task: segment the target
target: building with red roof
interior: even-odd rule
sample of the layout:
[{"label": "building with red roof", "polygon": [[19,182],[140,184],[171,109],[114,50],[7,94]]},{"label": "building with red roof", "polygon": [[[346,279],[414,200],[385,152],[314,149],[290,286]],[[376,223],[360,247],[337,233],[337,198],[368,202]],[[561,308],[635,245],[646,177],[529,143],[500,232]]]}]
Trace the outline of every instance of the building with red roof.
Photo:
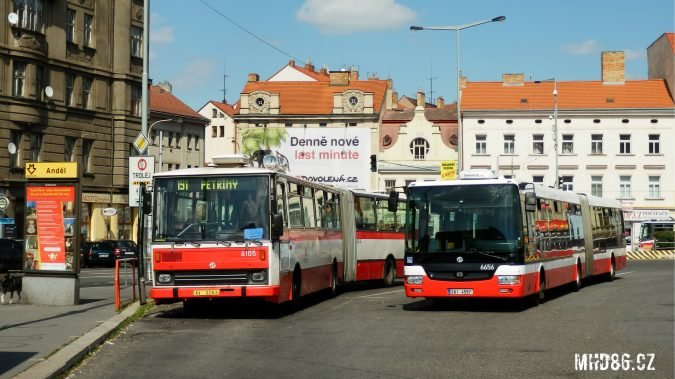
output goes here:
[{"label": "building with red roof", "polygon": [[[666,61],[670,60],[670,78],[661,76],[668,73],[668,69],[655,69],[647,80],[625,80],[624,52],[602,52],[601,81],[524,81],[524,74],[504,74],[501,82],[467,82],[462,94],[463,140],[464,169],[494,168],[504,175],[546,186],[557,186],[561,178],[564,189],[606,197],[620,200],[627,210],[666,209],[675,217],[675,144],[675,106],[668,81],[672,79],[672,49],[667,38],[661,38],[658,43],[667,46]],[[650,62],[649,67],[663,67],[661,63]]]}]

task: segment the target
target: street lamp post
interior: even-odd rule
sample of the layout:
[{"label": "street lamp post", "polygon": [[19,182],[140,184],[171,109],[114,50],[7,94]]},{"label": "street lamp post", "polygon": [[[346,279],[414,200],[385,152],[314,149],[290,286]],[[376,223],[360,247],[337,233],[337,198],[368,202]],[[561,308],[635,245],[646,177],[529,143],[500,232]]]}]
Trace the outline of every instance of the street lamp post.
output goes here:
[{"label": "street lamp post", "polygon": [[[159,169],[158,172],[162,172],[162,165],[163,143],[163,131],[164,130],[160,129],[159,140],[159,160],[158,165]],[[152,123],[148,129],[148,136],[149,138],[151,134],[150,134],[154,126],[160,123],[165,122],[171,122],[171,121],[175,122],[179,124],[182,124],[182,120],[183,119],[180,118],[176,119],[165,119],[156,121]]]},{"label": "street lamp post", "polygon": [[493,22],[500,22],[505,20],[506,16],[499,16],[494,18],[461,25],[449,26],[432,26],[428,27],[422,26],[410,26],[410,31],[431,30],[447,30],[456,31],[456,53],[457,61],[456,65],[457,71],[457,107],[458,129],[458,160],[457,169],[460,173],[463,169],[463,133],[461,111],[461,107],[460,58],[460,31],[469,28],[483,24]]}]

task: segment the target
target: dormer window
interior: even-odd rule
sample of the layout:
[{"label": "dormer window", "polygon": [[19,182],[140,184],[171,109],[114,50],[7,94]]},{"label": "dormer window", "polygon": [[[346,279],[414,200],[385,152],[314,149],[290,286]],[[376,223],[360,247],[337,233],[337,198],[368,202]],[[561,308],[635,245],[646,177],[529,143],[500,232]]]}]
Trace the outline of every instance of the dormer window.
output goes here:
[{"label": "dormer window", "polygon": [[383,146],[390,146],[392,142],[392,138],[388,135],[385,135],[383,139]]}]

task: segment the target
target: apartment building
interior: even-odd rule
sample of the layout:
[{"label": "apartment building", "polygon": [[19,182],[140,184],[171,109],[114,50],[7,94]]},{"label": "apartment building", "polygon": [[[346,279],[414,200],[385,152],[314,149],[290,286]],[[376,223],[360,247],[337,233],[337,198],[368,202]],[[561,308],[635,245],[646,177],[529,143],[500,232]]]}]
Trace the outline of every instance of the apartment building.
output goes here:
[{"label": "apartment building", "polygon": [[[27,1],[1,0],[0,6],[0,126],[0,194],[9,200],[0,217],[16,220],[14,224],[3,224],[0,236],[22,240],[25,196],[25,162],[47,162],[70,161],[79,163],[82,198],[80,231],[85,239],[130,238],[135,217],[134,209],[128,207],[128,159],[133,140],[141,128],[141,81],[143,58],[143,0],[35,0]],[[110,217],[103,216],[102,208],[117,208],[117,215]]]}]

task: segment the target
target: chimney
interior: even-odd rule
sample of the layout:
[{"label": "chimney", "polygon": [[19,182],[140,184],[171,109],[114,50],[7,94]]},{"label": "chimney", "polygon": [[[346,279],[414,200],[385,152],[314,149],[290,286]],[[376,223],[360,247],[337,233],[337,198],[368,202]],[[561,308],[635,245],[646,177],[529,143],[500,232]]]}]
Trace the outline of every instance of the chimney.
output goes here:
[{"label": "chimney", "polygon": [[348,85],[349,83],[349,78],[350,72],[346,71],[331,71],[329,74],[329,84],[332,85]]},{"label": "chimney", "polygon": [[248,82],[258,82],[259,80],[259,75],[256,73],[249,73],[248,76]]},{"label": "chimney", "polygon": [[462,90],[466,89],[468,81],[467,77],[461,76],[460,79],[460,89]]},{"label": "chimney", "polygon": [[417,103],[417,107],[422,107],[423,110],[426,106],[425,99],[425,94],[422,90],[418,90],[416,98]]},{"label": "chimney", "polygon": [[394,109],[398,107],[398,93],[395,91],[393,91],[392,94],[392,108]]},{"label": "chimney", "polygon": [[160,82],[156,85],[166,92],[171,93],[172,93],[172,87],[171,83],[166,81],[161,81],[163,82]]},{"label": "chimney", "polygon": [[324,65],[325,66],[321,68],[319,72],[323,75],[327,75],[328,74],[328,70],[326,66]]},{"label": "chimney", "polygon": [[351,68],[350,71],[349,79],[350,81],[354,81],[359,80],[359,72],[355,68]]},{"label": "chimney", "polygon": [[290,60],[289,61],[288,66],[294,67],[295,65],[295,61],[296,60],[292,59]]},{"label": "chimney", "polygon": [[436,105],[439,109],[443,107],[444,105],[444,101],[443,97],[439,96],[436,101]]},{"label": "chimney", "polygon": [[623,51],[603,51],[601,60],[602,78],[602,84],[624,84],[625,80],[625,71],[624,64],[625,60]]},{"label": "chimney", "polygon": [[524,84],[524,74],[520,73],[504,73],[503,76],[503,86],[523,86]]},{"label": "chimney", "polygon": [[309,59],[306,64],[305,63],[304,68],[308,70],[313,72],[315,71],[315,67]]}]

